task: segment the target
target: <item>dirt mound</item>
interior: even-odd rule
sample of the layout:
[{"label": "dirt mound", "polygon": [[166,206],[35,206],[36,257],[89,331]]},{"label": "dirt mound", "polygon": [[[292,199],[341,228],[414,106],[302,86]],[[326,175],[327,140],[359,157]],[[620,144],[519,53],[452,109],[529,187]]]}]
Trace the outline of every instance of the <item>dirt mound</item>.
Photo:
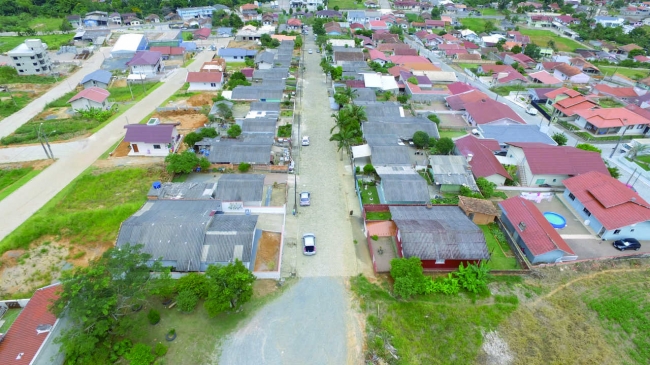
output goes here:
[{"label": "dirt mound", "polygon": [[210,106],[212,103],[212,99],[214,95],[206,93],[201,93],[203,94],[194,95],[190,97],[187,101],[187,104],[193,106],[201,106],[206,105]]},{"label": "dirt mound", "polygon": [[174,110],[172,111],[166,111],[155,113],[152,117],[163,119],[164,118],[169,118],[179,116],[197,114],[197,111],[193,110]]},{"label": "dirt mound", "polygon": [[157,113],[154,117],[160,118],[161,122],[166,123],[180,123],[179,130],[193,130],[205,126],[206,123],[208,123],[208,119],[205,115],[198,113],[195,111],[170,111],[166,112]]},{"label": "dirt mound", "polygon": [[277,266],[281,240],[281,234],[279,233],[264,231],[258,245],[258,249],[254,269],[256,271],[273,271],[277,270]]}]

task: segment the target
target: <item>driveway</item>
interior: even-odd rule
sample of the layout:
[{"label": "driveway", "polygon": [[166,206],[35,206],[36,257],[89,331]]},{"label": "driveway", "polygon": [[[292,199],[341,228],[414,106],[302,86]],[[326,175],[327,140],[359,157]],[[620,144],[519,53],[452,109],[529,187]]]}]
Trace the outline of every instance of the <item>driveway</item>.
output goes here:
[{"label": "driveway", "polygon": [[[285,233],[285,244],[282,260],[283,273],[294,272],[298,277],[298,283],[280,298],[257,312],[249,322],[232,335],[222,346],[219,364],[345,364],[362,363],[363,332],[355,319],[358,314],[352,307],[350,294],[346,288],[349,277],[371,268],[370,264],[362,261],[364,242],[358,236],[360,229],[356,223],[360,214],[356,198],[349,161],[338,152],[334,143],[329,140],[332,125],[326,87],[320,65],[320,54],[306,54],[303,87],[301,136],[296,136],[292,139],[300,142],[302,136],[310,136],[310,146],[300,147],[299,153],[293,152],[299,175],[295,177],[298,192],[308,190],[311,194],[311,207],[298,207],[296,216],[292,215],[294,199],[294,176],[289,176],[288,212]],[[305,232],[315,233],[317,240],[317,254],[313,256],[302,256],[300,236]],[[304,49],[316,48],[309,37]],[[348,214],[351,209],[354,214],[353,218]],[[356,227],[354,236],[352,226]],[[355,245],[355,236],[359,243]]]},{"label": "driveway", "polygon": [[[178,69],[165,83],[98,132],[84,140],[77,153],[63,156],[37,176],[0,202],[0,219],[3,223],[0,227],[0,241],[20,225],[86,169],[94,163],[101,155],[122,138],[125,132],[124,127],[128,120],[141,120],[151,113],[162,101],[167,99],[184,84],[187,73],[187,69]],[[215,52],[202,52],[190,66],[190,70],[197,70],[201,67],[202,63],[211,59]]]}]

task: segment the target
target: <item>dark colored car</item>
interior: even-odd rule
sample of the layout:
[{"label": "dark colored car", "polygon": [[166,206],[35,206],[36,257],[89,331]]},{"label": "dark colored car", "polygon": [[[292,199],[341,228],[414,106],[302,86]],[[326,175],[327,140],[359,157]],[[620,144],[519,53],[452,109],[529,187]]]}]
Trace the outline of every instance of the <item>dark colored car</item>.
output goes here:
[{"label": "dark colored car", "polygon": [[641,245],[639,241],[633,238],[625,238],[627,239],[617,240],[613,242],[613,246],[617,249],[621,251],[629,250],[633,250],[638,251],[641,247]]}]

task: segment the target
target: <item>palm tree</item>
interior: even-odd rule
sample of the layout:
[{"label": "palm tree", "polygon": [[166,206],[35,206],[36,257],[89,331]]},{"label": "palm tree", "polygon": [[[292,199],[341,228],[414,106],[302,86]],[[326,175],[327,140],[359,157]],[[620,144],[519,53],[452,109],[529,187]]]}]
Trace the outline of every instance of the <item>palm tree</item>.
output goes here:
[{"label": "palm tree", "polygon": [[[349,147],[354,138],[354,131],[350,130],[342,129],[336,134],[332,134],[329,140],[332,141],[336,141],[338,147],[337,151],[342,151],[343,147],[347,152],[349,149]],[[342,152],[340,158],[342,161]]]},{"label": "palm tree", "polygon": [[357,95],[358,93],[356,89],[353,89],[348,86],[341,93],[346,96],[349,101],[353,101],[358,95]]},{"label": "palm tree", "polygon": [[650,145],[635,143],[633,147],[628,151],[628,155],[626,156],[632,160],[636,160],[637,156],[644,155],[646,155],[650,153]]},{"label": "palm tree", "polygon": [[346,115],[355,120],[360,124],[368,120],[367,119],[367,118],[364,107],[352,104],[349,104],[344,108]]}]

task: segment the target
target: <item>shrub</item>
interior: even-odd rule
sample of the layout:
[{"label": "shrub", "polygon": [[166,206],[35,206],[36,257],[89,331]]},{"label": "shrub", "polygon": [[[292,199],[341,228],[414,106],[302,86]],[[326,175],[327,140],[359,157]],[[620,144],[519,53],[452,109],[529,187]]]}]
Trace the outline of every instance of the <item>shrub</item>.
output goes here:
[{"label": "shrub", "polygon": [[208,285],[207,280],[205,276],[197,273],[191,273],[184,276],[177,280],[176,285],[176,289],[179,293],[183,291],[190,291],[195,294],[199,298],[206,298],[208,291]]},{"label": "shrub", "polygon": [[371,238],[375,241],[379,240],[378,239],[378,235],[373,235]]},{"label": "shrub", "polygon": [[155,360],[155,356],[152,352],[151,347],[145,344],[141,343],[136,343],[131,349],[124,357],[129,361],[130,365],[149,365]]},{"label": "shrub", "polygon": [[161,357],[165,355],[167,353],[168,349],[168,347],[163,344],[159,342],[155,344],[154,351],[154,352],[157,357]]},{"label": "shrub", "polygon": [[565,146],[568,141],[568,140],[567,136],[562,133],[558,133],[560,132],[556,133],[555,133],[551,136],[554,141],[560,146]]},{"label": "shrub", "polygon": [[244,173],[250,170],[251,166],[251,164],[242,162],[242,163],[239,164],[238,169],[240,172]]},{"label": "shrub", "polygon": [[183,290],[178,293],[177,298],[177,304],[180,310],[184,312],[189,312],[193,311],[198,303],[199,299],[198,295],[196,295],[193,291],[189,290]]},{"label": "shrub", "polygon": [[368,175],[374,173],[376,171],[372,164],[366,164],[363,168],[364,174]]},{"label": "shrub", "polygon": [[434,114],[430,114],[426,117],[431,121],[434,122],[439,127],[441,121],[440,120],[438,116]]},{"label": "shrub", "polygon": [[416,131],[413,136],[413,141],[414,145],[418,148],[423,148],[428,146],[430,137],[429,136],[426,132],[422,131]]},{"label": "shrub", "polygon": [[153,325],[159,323],[160,319],[160,313],[156,310],[154,309],[150,309],[147,316],[150,324]]},{"label": "shrub", "polygon": [[241,135],[242,131],[241,127],[239,125],[235,124],[232,124],[227,131],[228,136],[231,138],[235,138]]}]

